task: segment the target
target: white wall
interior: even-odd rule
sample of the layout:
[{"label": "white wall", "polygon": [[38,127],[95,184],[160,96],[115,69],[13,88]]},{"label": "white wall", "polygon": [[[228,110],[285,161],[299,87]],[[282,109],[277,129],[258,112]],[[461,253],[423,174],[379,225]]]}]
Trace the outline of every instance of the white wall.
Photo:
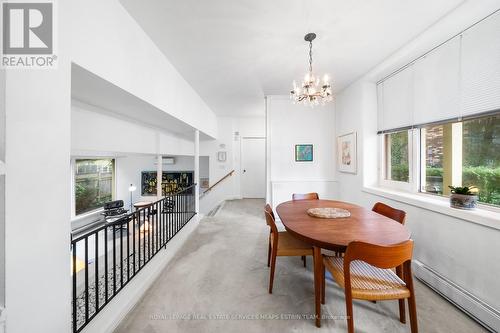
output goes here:
[{"label": "white wall", "polygon": [[[268,177],[268,200],[274,207],[281,202],[291,199],[292,193],[311,192],[318,192],[322,198],[335,198],[338,191],[335,176],[336,165],[335,160],[336,145],[335,132],[335,111],[333,103],[323,106],[319,106],[312,108],[305,106],[292,104],[287,96],[267,96],[267,132],[268,138],[267,149]],[[295,144],[313,144],[313,162],[295,162]]]},{"label": "white wall", "polygon": [[[500,321],[498,316],[500,308],[500,286],[498,282],[500,243],[500,228],[492,228],[422,207],[416,204],[409,204],[402,198],[398,200],[381,195],[372,194],[364,190],[364,186],[374,186],[377,182],[378,163],[377,130],[377,111],[375,82],[391,68],[395,71],[401,64],[403,59],[411,60],[414,55],[413,50],[425,50],[433,46],[432,42],[442,41],[459,31],[460,27],[465,27],[473,23],[479,14],[476,8],[458,8],[456,13],[444,19],[441,25],[436,25],[369,73],[336,96],[336,124],[338,135],[353,131],[358,132],[358,159],[359,171],[357,175],[338,173],[341,188],[340,199],[356,203],[369,208],[376,202],[381,201],[406,211],[408,215],[407,224],[415,241],[414,259],[432,271],[427,275],[427,282],[455,301],[495,329],[500,329]],[[449,30],[453,26],[455,30]]]},{"label": "white wall", "polygon": [[5,90],[6,70],[4,69],[0,69],[0,161],[4,161],[5,159]]},{"label": "white wall", "polygon": [[[201,142],[200,151],[200,155],[209,156],[210,169],[210,186],[233,170],[236,172],[220,184],[200,200],[200,209],[202,213],[207,213],[222,201],[241,197],[241,138],[246,137],[266,137],[266,125],[264,117],[218,117],[218,133],[217,140],[213,140]],[[226,162],[221,162],[217,161],[217,152],[225,151],[227,155]],[[234,134],[238,131],[238,135]]]},{"label": "white wall", "polygon": [[117,154],[140,153],[138,154],[192,155],[194,152],[194,144],[192,140],[143,124],[122,118],[106,110],[74,100],[72,100],[71,117],[71,146],[73,155],[84,155],[101,154],[104,152],[111,152]]},{"label": "white wall", "polygon": [[70,170],[69,166],[70,148],[70,61],[68,51],[69,26],[70,17],[61,14],[70,6],[68,2],[59,1],[55,15],[58,20],[58,69],[8,70],[6,76],[6,187],[5,210],[6,232],[5,256],[6,274],[6,332],[13,333],[40,332],[71,332],[70,224]]},{"label": "white wall", "polygon": [[149,37],[123,7],[118,0],[77,0],[70,3],[69,10],[63,14],[72,19],[72,32],[71,59],[75,63],[143,100],[211,136],[215,136],[217,132],[217,125],[216,116],[161,52]]},{"label": "white wall", "polygon": [[5,182],[4,167],[5,155],[5,75],[6,73],[4,69],[0,69],[0,305],[2,308],[5,304]]},{"label": "white wall", "polygon": [[377,160],[378,140],[376,127],[377,125],[377,102],[376,87],[375,83],[367,81],[358,81],[345,90],[340,94],[336,96],[335,104],[336,108],[336,131],[338,136],[352,132],[356,132],[358,145],[357,154],[357,167],[358,171],[357,175],[346,173],[338,172],[337,177],[339,182],[341,197],[347,201],[355,201],[359,198],[357,193],[351,189],[361,189],[364,184],[371,186],[377,184],[378,169]]}]

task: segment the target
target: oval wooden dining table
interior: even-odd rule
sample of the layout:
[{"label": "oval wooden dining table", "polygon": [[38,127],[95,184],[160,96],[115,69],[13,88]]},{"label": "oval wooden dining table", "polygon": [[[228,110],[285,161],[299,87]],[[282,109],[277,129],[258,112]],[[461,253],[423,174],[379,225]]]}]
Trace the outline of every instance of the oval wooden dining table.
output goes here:
[{"label": "oval wooden dining table", "polygon": [[[406,227],[396,221],[362,207],[345,202],[329,200],[298,200],[283,202],[277,206],[276,211],[287,231],[294,236],[312,245],[313,249],[316,326],[320,327],[321,306],[320,302],[322,265],[321,248],[336,251],[345,249],[349,243],[356,240],[381,245],[390,245],[400,243],[410,238],[410,234]],[[321,207],[342,208],[347,210],[351,213],[351,217],[330,219],[312,217],[306,212],[310,208],[319,208]]]}]

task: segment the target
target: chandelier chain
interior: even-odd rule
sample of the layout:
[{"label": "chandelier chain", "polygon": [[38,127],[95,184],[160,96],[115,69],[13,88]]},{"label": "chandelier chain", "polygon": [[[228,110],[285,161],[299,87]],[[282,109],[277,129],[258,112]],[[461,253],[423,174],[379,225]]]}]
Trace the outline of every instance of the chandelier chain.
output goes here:
[{"label": "chandelier chain", "polygon": [[312,73],[312,41],[310,41],[309,44],[309,72]]}]

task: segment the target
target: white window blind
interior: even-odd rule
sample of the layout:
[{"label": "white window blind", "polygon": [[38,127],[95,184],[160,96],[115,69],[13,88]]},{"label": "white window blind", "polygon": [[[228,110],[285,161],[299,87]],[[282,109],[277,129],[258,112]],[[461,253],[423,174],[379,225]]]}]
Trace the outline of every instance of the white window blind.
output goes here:
[{"label": "white window blind", "polygon": [[414,125],[422,124],[459,117],[460,115],[460,96],[459,92],[460,86],[460,35],[429,53],[414,64],[414,116],[413,114]]},{"label": "white window blind", "polygon": [[380,82],[382,83],[377,84],[377,101],[378,119],[378,123],[377,127],[379,131],[383,128],[383,104],[384,90],[383,92],[384,86],[384,82]]},{"label": "white window blind", "polygon": [[500,110],[500,10],[415,61],[389,77],[377,85],[378,105],[378,132],[386,131],[441,121],[493,111]]},{"label": "white window blind", "polygon": [[412,125],[413,107],[413,66],[409,66],[395,74],[379,85],[379,98],[382,97],[382,102],[378,104],[381,108],[378,113],[379,119],[379,131],[387,130],[405,127]]},{"label": "white window blind", "polygon": [[500,109],[500,11],[464,32],[462,43],[462,61],[463,95],[463,115],[466,116],[478,113]]}]

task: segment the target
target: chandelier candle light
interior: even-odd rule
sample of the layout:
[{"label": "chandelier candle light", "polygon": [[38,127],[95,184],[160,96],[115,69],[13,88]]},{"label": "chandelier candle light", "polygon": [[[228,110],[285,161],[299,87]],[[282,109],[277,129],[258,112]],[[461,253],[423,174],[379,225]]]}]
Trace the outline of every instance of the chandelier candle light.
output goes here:
[{"label": "chandelier candle light", "polygon": [[290,97],[294,103],[301,103],[305,105],[310,105],[311,107],[315,105],[324,104],[333,100],[331,87],[328,75],[324,75],[322,83],[321,84],[319,78],[315,77],[312,70],[312,42],[316,37],[316,33],[307,33],[304,38],[305,41],[309,42],[309,70],[304,79],[300,88],[293,80],[293,89],[290,93]]}]

